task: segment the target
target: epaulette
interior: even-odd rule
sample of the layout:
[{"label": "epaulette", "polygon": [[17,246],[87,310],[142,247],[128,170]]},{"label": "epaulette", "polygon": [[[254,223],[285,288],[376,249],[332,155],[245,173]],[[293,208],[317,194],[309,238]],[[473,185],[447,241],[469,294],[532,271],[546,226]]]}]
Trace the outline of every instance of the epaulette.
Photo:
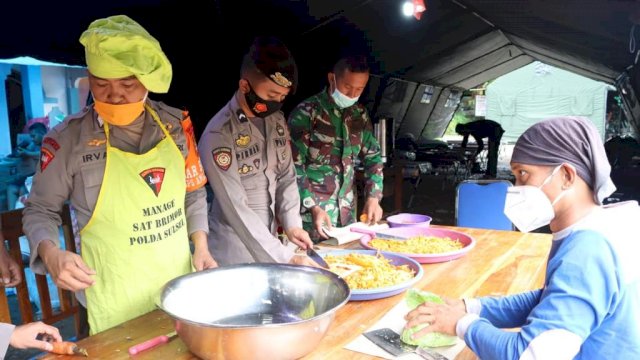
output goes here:
[{"label": "epaulette", "polygon": [[93,106],[86,106],[78,112],[73,114],[71,114],[65,117],[62,122],[61,122],[51,129],[57,131],[55,132],[60,132],[67,128],[70,124],[76,120],[80,120],[84,119],[87,114],[91,111],[92,107]]},{"label": "epaulette", "polygon": [[160,109],[161,109],[170,115],[174,117],[179,121],[181,121],[184,119],[182,110],[169,106],[162,102],[156,102],[156,103]]},{"label": "epaulette", "polygon": [[80,110],[80,111],[73,114],[71,114],[67,116],[63,119],[63,122],[68,121],[72,121],[72,120],[84,118],[88,112],[92,111],[92,106],[85,106],[85,107]]}]

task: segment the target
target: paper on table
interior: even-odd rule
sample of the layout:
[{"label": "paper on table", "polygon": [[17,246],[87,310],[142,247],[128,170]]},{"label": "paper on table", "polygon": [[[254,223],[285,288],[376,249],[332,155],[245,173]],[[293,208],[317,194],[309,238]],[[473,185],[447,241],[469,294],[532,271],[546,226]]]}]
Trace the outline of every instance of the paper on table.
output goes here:
[{"label": "paper on table", "polygon": [[375,231],[389,228],[388,224],[376,224],[370,226],[366,224],[361,222],[357,222],[343,227],[333,227],[330,231],[326,231],[327,235],[331,237],[331,238],[322,242],[323,244],[334,245],[342,245],[353,241],[358,240],[363,236],[363,234],[350,231],[351,227],[356,227],[373,230]]},{"label": "paper on table", "polygon": [[[400,334],[405,324],[404,316],[408,313],[409,309],[404,298],[388,312],[375,324],[363,332],[366,332],[383,328],[390,328]],[[396,358],[376,345],[361,334],[354,340],[345,346],[345,349],[387,359],[394,359]],[[456,344],[448,347],[430,348],[430,349],[439,353],[451,360],[454,360],[459,353],[465,348],[465,344],[463,340],[458,339]],[[419,355],[413,354],[402,355],[402,359],[423,359]]]}]

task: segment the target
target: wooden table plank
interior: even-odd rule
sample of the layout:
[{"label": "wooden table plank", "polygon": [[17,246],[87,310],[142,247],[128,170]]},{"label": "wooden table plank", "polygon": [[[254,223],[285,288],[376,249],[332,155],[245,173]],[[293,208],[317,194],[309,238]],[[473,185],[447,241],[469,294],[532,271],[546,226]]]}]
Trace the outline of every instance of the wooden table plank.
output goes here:
[{"label": "wooden table plank", "polygon": [[[512,294],[540,287],[543,281],[547,255],[550,247],[551,239],[550,235],[536,234],[525,234],[517,232],[473,229],[448,228],[464,232],[476,238],[477,245],[464,257],[451,262],[423,265],[425,275],[414,287],[430,291],[442,295],[455,298],[480,296]],[[367,328],[374,324],[396,304],[403,299],[403,293],[390,298],[366,302],[366,304],[350,302],[340,311],[336,320],[316,351],[309,355],[304,359],[371,359],[370,355],[358,354],[342,348]],[[475,359],[475,355],[469,350],[458,356],[458,360]]]},{"label": "wooden table plank", "polygon": [[[525,234],[517,232],[444,227],[464,232],[474,237],[477,242],[476,247],[465,256],[454,261],[436,264],[423,264],[424,276],[415,286],[441,295],[455,298],[479,296],[493,296],[517,293],[540,287],[543,282],[547,257],[551,242],[551,236],[544,234]],[[371,359],[371,356],[344,350],[344,346],[381,318],[394,306],[403,299],[404,293],[392,297],[378,300],[350,302],[337,312],[335,320],[317,349],[303,359]],[[172,321],[162,311],[156,310],[112,329],[80,341],[80,345],[86,348],[92,357],[116,359],[129,359],[128,351],[129,347],[156,336],[166,334],[173,330]],[[176,338],[169,343],[132,357],[136,359],[169,359],[186,360],[197,359],[188,350],[180,339]],[[456,360],[469,360],[477,358],[468,348]],[[50,355],[43,359],[70,358]]]}]

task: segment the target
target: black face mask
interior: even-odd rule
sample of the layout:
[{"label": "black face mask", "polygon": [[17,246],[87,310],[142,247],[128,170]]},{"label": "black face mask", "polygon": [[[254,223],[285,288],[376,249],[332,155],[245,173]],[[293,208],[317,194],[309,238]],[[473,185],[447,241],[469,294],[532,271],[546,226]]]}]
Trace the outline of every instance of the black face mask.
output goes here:
[{"label": "black face mask", "polygon": [[244,95],[248,105],[252,112],[256,115],[260,117],[264,118],[280,110],[282,106],[282,102],[274,101],[268,101],[263,99],[257,95],[250,84],[249,85],[250,91]]}]

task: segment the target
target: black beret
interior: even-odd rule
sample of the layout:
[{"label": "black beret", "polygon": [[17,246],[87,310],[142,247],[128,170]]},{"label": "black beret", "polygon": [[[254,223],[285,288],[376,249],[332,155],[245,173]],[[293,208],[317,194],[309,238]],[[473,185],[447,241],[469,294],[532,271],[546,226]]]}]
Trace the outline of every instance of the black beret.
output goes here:
[{"label": "black beret", "polygon": [[274,37],[264,36],[256,38],[253,42],[247,55],[252,61],[257,69],[273,82],[283,87],[290,88],[292,93],[295,93],[297,85],[298,70],[294,59],[287,47],[278,39]]}]

